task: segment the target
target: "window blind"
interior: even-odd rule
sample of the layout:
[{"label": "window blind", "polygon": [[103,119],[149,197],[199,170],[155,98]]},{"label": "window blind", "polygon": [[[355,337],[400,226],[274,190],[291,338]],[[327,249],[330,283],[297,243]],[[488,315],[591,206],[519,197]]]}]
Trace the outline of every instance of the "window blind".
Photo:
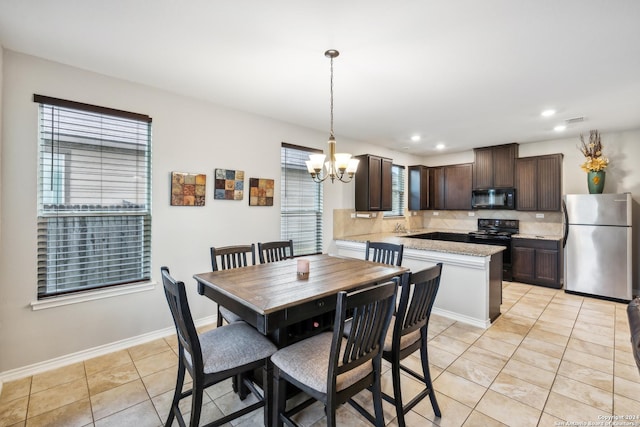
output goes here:
[{"label": "window blind", "polygon": [[151,118],[145,115],[117,110],[38,95],[34,95],[34,102],[39,102],[38,229],[38,299],[72,292],[150,280],[151,214],[150,186]]},{"label": "window blind", "polygon": [[310,153],[320,153],[322,151],[283,143],[281,149],[281,239],[286,240],[292,239],[294,244],[294,252],[297,256],[322,252],[323,234],[323,198],[322,185],[313,181],[309,174],[305,163]]},{"label": "window blind", "polygon": [[405,194],[405,166],[392,164],[392,210],[384,213],[384,217],[391,216],[404,216]]}]

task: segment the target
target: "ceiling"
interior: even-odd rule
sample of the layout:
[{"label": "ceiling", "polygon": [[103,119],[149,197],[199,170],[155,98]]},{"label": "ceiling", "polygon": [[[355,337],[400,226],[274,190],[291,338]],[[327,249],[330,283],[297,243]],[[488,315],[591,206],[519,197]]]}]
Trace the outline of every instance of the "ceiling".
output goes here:
[{"label": "ceiling", "polygon": [[[640,0],[450,0],[357,1],[247,0],[55,0],[0,0],[0,44],[10,49],[295,124],[328,132],[330,61],[323,54],[328,48],[341,51],[334,63],[335,138],[351,138],[418,155],[436,155],[435,144],[445,143],[445,152],[463,151],[474,147],[575,137],[596,128],[603,133],[640,128]],[[553,130],[554,126],[575,118],[584,118],[582,122],[570,123],[562,134]],[[556,116],[541,118],[541,110],[555,108]],[[421,136],[419,143],[409,139],[414,133]]]}]

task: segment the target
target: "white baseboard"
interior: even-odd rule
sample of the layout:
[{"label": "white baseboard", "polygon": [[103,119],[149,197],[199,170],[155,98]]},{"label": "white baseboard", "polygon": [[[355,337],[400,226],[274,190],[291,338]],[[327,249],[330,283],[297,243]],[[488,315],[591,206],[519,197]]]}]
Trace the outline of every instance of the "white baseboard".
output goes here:
[{"label": "white baseboard", "polygon": [[[0,391],[1,393],[3,383],[23,378],[100,356],[128,348],[162,338],[175,334],[175,326],[170,327],[111,343],[69,354],[45,361],[3,372],[0,372]],[[217,315],[213,315],[195,321],[196,327],[213,324],[217,321]]]},{"label": "white baseboard", "polygon": [[436,314],[444,317],[480,328],[487,329],[491,324],[490,320],[485,320],[474,318],[458,313],[453,312],[446,310],[440,309],[434,306],[432,309],[432,314]]}]

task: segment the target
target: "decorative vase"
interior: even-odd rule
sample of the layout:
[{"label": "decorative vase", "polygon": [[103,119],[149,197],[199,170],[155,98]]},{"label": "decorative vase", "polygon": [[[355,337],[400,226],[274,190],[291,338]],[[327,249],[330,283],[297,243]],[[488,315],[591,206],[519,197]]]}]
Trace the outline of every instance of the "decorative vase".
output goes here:
[{"label": "decorative vase", "polygon": [[605,181],[605,171],[591,171],[587,173],[588,181],[588,189],[590,194],[600,194],[603,192]]}]

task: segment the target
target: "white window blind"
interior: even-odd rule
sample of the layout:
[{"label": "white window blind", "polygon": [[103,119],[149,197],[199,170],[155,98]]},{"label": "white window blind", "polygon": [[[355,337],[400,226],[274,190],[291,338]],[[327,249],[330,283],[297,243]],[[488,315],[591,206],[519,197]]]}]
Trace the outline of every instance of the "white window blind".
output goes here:
[{"label": "white window blind", "polygon": [[403,166],[392,164],[392,210],[384,212],[384,216],[404,216],[405,194],[405,167]]},{"label": "white window blind", "polygon": [[304,255],[322,252],[322,243],[323,229],[322,225],[323,209],[322,185],[313,181],[308,171],[305,163],[310,153],[321,153],[321,151],[283,143],[281,149],[281,239],[286,240],[292,239],[294,244],[294,255]]},{"label": "white window blind", "polygon": [[39,103],[39,118],[38,265],[38,299],[74,292],[150,280],[151,215],[150,188],[151,118],[145,115],[127,112],[38,95],[34,95],[34,102]]}]

